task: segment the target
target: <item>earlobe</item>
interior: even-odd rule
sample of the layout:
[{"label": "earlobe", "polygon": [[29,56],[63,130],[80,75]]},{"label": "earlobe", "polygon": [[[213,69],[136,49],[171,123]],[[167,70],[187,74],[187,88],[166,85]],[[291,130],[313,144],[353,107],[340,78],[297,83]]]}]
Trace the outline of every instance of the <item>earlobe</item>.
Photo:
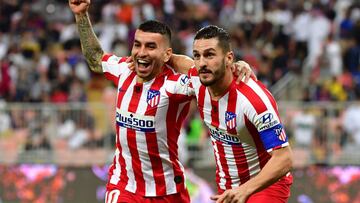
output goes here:
[{"label": "earlobe", "polygon": [[168,48],[164,54],[164,62],[167,63],[170,59],[170,58],[172,55],[172,49],[170,48]]},{"label": "earlobe", "polygon": [[227,65],[232,66],[232,65],[234,61],[234,54],[231,50],[230,52],[228,52],[226,59]]}]

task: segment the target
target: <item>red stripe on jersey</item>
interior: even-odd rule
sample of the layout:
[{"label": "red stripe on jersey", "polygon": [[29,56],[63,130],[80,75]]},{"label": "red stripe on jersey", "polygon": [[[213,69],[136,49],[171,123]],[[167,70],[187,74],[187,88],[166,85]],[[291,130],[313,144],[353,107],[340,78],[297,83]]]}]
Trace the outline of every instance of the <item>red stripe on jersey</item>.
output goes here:
[{"label": "red stripe on jersey", "polygon": [[204,119],[204,114],[203,110],[204,106],[205,96],[206,87],[202,85],[201,85],[199,89],[198,101],[197,104],[198,102],[198,107],[201,118]]},{"label": "red stripe on jersey", "polygon": [[191,76],[189,77],[194,76],[198,76],[198,73],[196,68],[195,67],[191,67],[193,68],[190,68],[188,72],[188,76]]},{"label": "red stripe on jersey", "polygon": [[[132,160],[132,165],[137,186],[136,193],[140,195],[145,195],[145,181],[143,175],[141,166],[141,162],[139,156],[136,140],[136,131],[133,129],[127,128],[127,135],[128,145]],[[129,112],[133,112],[135,113],[138,107],[142,91],[143,85],[141,84],[136,84],[134,87],[133,92],[130,103],[128,109]]]},{"label": "red stripe on jersey", "polygon": [[[226,158],[226,154],[224,148],[223,143],[219,141],[215,141],[216,146],[217,146],[219,158],[220,160],[221,167],[225,175],[224,176],[225,182],[226,180],[225,185],[226,189],[231,189],[231,180],[229,172],[229,169]],[[219,166],[218,168],[220,168]]]},{"label": "red stripe on jersey", "polygon": [[130,85],[136,75],[135,71],[134,73],[133,71],[125,80],[121,87],[119,87],[117,101],[117,107],[120,108],[120,105],[124,96],[126,92],[126,91]]},{"label": "red stripe on jersey", "polygon": [[167,78],[167,80],[172,81],[177,81],[181,75],[182,74],[174,74],[170,76]]},{"label": "red stripe on jersey", "polygon": [[[216,141],[218,152],[222,169],[225,174],[225,177],[224,177],[226,181],[225,185],[226,189],[231,189],[231,181],[229,172],[229,168],[227,164],[226,156],[223,144],[222,142]],[[211,112],[211,125],[217,128],[219,127],[219,116],[218,101],[215,101],[211,100],[212,109]]]},{"label": "red stripe on jersey", "polygon": [[[278,108],[276,102],[274,98],[267,88],[259,81],[258,80],[258,84],[262,89],[267,96],[271,103],[271,104],[275,111],[279,119],[280,119],[280,116],[278,112]],[[280,121],[281,123],[281,120]]]},{"label": "red stripe on jersey", "polygon": [[254,141],[256,146],[257,152],[259,158],[260,168],[263,168],[268,161],[271,157],[270,155],[265,149],[263,145],[259,134],[256,127],[252,124],[250,120],[244,115],[245,126],[246,126]]},{"label": "red stripe on jersey", "polygon": [[[164,173],[162,165],[162,163],[159,152],[159,148],[157,142],[157,136],[156,132],[148,132],[146,133],[145,133],[148,152],[152,167],[155,184],[156,189],[156,193],[158,196],[162,194],[166,194],[166,185]],[[153,83],[150,89],[155,90],[159,90],[164,83],[164,77],[157,77]],[[150,116],[155,116],[157,111],[157,106],[154,108],[149,105],[147,105],[147,109],[145,113],[145,115]]]},{"label": "red stripe on jersey", "polygon": [[119,77],[115,77],[117,76],[111,74],[108,72],[104,72],[104,74],[107,79],[108,80],[112,81],[117,87],[118,85]]},{"label": "red stripe on jersey", "polygon": [[[240,179],[242,185],[243,182],[244,183],[250,179],[250,175],[249,166],[247,162],[247,160],[242,143],[241,146],[232,146],[233,152],[233,156],[235,157],[235,161]],[[244,161],[241,161],[242,160]]]},{"label": "red stripe on jersey", "polygon": [[167,96],[168,94],[169,99],[175,100],[179,103],[186,102],[184,101],[189,101],[194,97],[191,97],[187,95],[177,94],[173,94],[167,91],[166,90]]},{"label": "red stripe on jersey", "polygon": [[178,124],[176,125],[181,127],[189,111],[190,106],[190,102],[192,100],[189,100],[189,102],[186,104],[185,105],[180,113],[178,117],[177,123]]},{"label": "red stripe on jersey", "polygon": [[119,61],[118,63],[121,64],[119,63],[127,62],[125,61],[129,58],[127,57],[122,57]]},{"label": "red stripe on jersey", "polygon": [[267,110],[267,108],[266,106],[258,94],[250,87],[245,84],[246,83],[241,82],[237,87],[237,88],[249,101],[255,109],[257,113],[257,114],[261,114],[263,112]]},{"label": "red stripe on jersey", "polygon": [[104,54],[102,58],[103,63],[104,62],[108,61],[108,59],[112,56],[114,55],[112,54]]},{"label": "red stripe on jersey", "polygon": [[[126,167],[126,163],[124,158],[122,154],[122,150],[121,143],[119,143],[120,138],[121,134],[120,136],[119,126],[117,125],[116,124],[116,129],[118,138],[117,141],[116,145],[119,151],[119,161],[121,168],[121,173],[120,178],[121,182],[126,183],[128,182],[128,179]],[[127,90],[127,89],[131,83],[134,78],[136,74],[135,73],[131,73],[126,79],[120,89]],[[117,106],[119,108],[120,108],[122,100],[124,96],[126,91],[119,91],[118,89]],[[122,187],[125,188],[125,185]]]},{"label": "red stripe on jersey", "polygon": [[219,116],[218,101],[211,100],[212,109],[211,110],[211,125],[215,127],[219,127]]},{"label": "red stripe on jersey", "polygon": [[[229,91],[228,103],[227,110],[229,112],[236,113],[237,94],[236,90],[235,88],[231,88]],[[235,127],[234,127],[230,129],[228,125],[227,127],[227,131],[231,134],[237,134],[237,131],[236,124],[235,122]]]},{"label": "red stripe on jersey", "polygon": [[[119,142],[119,137],[116,141],[116,145],[119,151],[119,160],[118,160],[120,164],[121,169],[120,180],[122,182],[127,183],[129,178],[128,177],[127,175],[126,164],[125,160],[122,154],[122,148],[120,143]],[[116,131],[118,132],[117,135],[120,136],[119,131],[119,127],[120,126],[116,125]],[[126,184],[120,184],[121,189],[125,189]],[[115,161],[112,163],[116,163]],[[116,158],[115,156],[114,159]]]},{"label": "red stripe on jersey", "polygon": [[177,192],[178,191],[180,191],[184,189],[185,179],[184,175],[179,164],[177,160],[178,154],[178,144],[177,146],[178,137],[180,134],[180,127],[182,126],[177,126],[176,123],[176,117],[179,106],[177,102],[173,100],[169,100],[168,110],[167,113],[166,118],[167,140],[168,145],[169,149],[169,153],[170,159],[172,163],[173,168],[175,177],[180,175],[182,179],[182,183],[176,183]]}]

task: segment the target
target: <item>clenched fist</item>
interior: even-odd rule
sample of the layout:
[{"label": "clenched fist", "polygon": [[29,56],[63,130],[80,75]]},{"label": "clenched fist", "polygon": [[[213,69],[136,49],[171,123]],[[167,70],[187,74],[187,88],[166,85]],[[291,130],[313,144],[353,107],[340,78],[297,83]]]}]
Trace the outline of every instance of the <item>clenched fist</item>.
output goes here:
[{"label": "clenched fist", "polygon": [[81,14],[86,13],[90,4],[90,0],[69,0],[69,4],[70,8],[74,14]]}]

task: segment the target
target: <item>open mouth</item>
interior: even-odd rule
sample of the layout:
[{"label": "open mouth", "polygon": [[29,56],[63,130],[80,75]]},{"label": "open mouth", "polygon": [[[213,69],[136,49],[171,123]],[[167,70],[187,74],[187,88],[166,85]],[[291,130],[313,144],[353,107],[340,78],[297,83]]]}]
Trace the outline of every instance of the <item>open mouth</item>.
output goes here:
[{"label": "open mouth", "polygon": [[145,60],[139,59],[137,61],[138,68],[141,72],[141,70],[145,70],[149,68],[151,63],[151,62]]}]

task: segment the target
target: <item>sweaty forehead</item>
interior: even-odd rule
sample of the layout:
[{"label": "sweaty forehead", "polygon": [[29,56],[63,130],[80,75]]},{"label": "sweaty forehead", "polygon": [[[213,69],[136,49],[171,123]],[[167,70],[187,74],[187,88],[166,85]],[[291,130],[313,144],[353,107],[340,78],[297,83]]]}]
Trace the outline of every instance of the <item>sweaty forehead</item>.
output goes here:
[{"label": "sweaty forehead", "polygon": [[141,30],[137,29],[135,33],[135,40],[142,43],[152,43],[161,44],[166,42],[166,40],[165,36],[164,36],[159,33],[145,32]]},{"label": "sweaty forehead", "polygon": [[194,41],[193,46],[193,50],[197,52],[201,52],[209,50],[217,50],[221,47],[218,46],[218,40],[214,38],[210,38],[212,39],[198,39]]}]

